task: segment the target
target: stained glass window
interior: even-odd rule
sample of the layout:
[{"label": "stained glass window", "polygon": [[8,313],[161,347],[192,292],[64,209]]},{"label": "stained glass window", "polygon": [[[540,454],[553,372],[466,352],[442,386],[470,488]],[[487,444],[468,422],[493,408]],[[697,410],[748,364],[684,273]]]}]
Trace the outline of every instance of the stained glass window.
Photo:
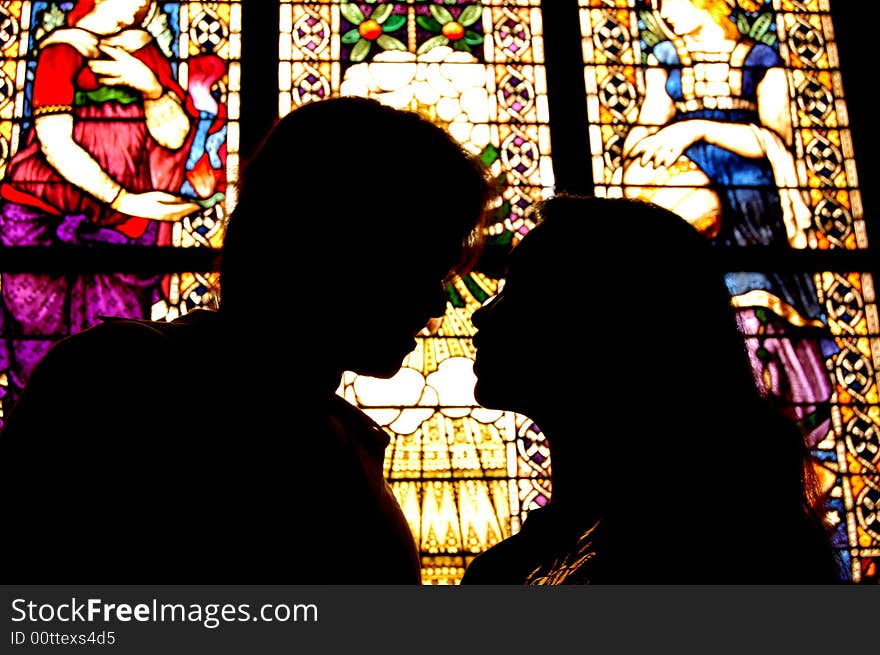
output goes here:
[{"label": "stained glass window", "polygon": [[[393,106],[418,110],[445,127],[471,152],[482,158],[503,185],[504,195],[491,230],[490,248],[507,248],[530,228],[524,211],[535,201],[550,194],[553,186],[543,46],[542,14],[538,0],[444,1],[379,1],[371,2],[282,2],[281,17],[279,112],[283,114],[298,105],[334,94],[371,96]],[[470,314],[497,291],[500,280],[498,271],[479,270],[450,284],[448,311],[435,335],[422,337],[396,377],[386,381],[346,374],[339,393],[361,407],[393,435],[385,461],[386,474],[419,542],[425,583],[458,582],[470,557],[517,531],[525,512],[548,501],[548,452],[539,432],[529,420],[512,414],[479,408],[474,400]]]},{"label": "stained glass window", "polygon": [[[717,245],[730,248],[772,246],[795,250],[864,249],[868,246],[839,67],[827,0],[580,0],[593,180],[598,194],[648,198],[681,214]],[[760,389],[788,403],[790,416],[800,422],[827,497],[828,517],[836,526],[835,541],[855,581],[876,576],[880,529],[876,508],[880,497],[878,427],[880,423],[876,372],[880,351],[873,279],[868,273],[731,272],[726,276]]]},{"label": "stained glass window", "polygon": [[[558,34],[561,3],[580,11],[587,103],[562,84],[551,100],[583,105],[593,171],[581,175],[601,195],[634,195],[672,206],[730,252],[768,243],[820,258],[877,246],[868,242],[828,0],[551,0],[390,0],[241,3],[105,0],[96,24],[89,0],[4,0],[0,7],[0,264],[0,420],[51,343],[110,314],[166,320],[215,301],[216,273],[162,272],[141,277],[107,266],[94,275],[80,266],[61,276],[25,264],[15,251],[34,245],[48,252],[127,257],[132,248],[152,254],[168,246],[191,255],[219,247],[234,198],[240,139],[246,146],[265,130],[259,119],[335,93],[366,95],[427,114],[484,160],[505,190],[491,229],[489,250],[505,252],[530,228],[526,208],[554,191],[553,163],[571,181],[570,143],[559,141],[551,163],[547,77],[572,64],[581,76],[577,54],[545,71],[544,26]],[[474,273],[448,286],[448,311],[435,334],[423,336],[397,376],[387,381],[346,374],[338,392],[367,410],[392,435],[385,470],[420,544],[425,582],[456,583],[470,557],[518,530],[527,512],[549,500],[549,453],[540,431],[525,417],[478,408],[473,398],[471,313],[504,283],[490,256]],[[728,278],[761,388],[788,401],[810,444],[827,496],[835,537],[854,581],[876,579],[880,546],[878,458],[880,335],[873,277],[862,270],[793,274],[790,266],[776,273],[733,274]],[[108,159],[90,173],[53,166],[53,135],[66,135],[65,116],[74,116],[70,141],[101,160],[100,142],[130,111],[141,127],[112,133],[121,144],[142,139],[138,158],[124,172]],[[118,211],[126,198],[99,173],[102,165],[127,192],[161,191],[193,206],[180,221],[152,220]],[[265,73],[275,76],[274,48],[250,48],[247,134],[239,136],[242,12],[249,12],[259,39],[279,37],[278,89]],[[712,140],[736,129],[738,148],[671,145],[663,130],[697,118],[712,123]],[[151,71],[163,92],[133,73],[128,57],[142,40],[152,52],[134,57]],[[715,38],[695,40],[683,23],[696,16]],[[64,68],[80,58],[89,73],[65,82]],[[93,67],[98,42],[112,49]],[[114,17],[135,30],[122,38]],[[695,131],[686,127],[678,139],[693,139]]]},{"label": "stained glass window", "polygon": [[[239,2],[35,1],[4,1],[0,7],[0,238],[3,248],[40,247],[51,249],[89,248],[107,253],[107,248],[219,247],[226,216],[234,201],[230,183],[236,179],[238,164],[241,6]],[[143,275],[113,271],[91,274],[2,273],[0,288],[0,417],[22,388],[34,366],[55,340],[95,324],[103,314],[169,321],[196,306],[213,303],[216,273],[172,273]]]}]

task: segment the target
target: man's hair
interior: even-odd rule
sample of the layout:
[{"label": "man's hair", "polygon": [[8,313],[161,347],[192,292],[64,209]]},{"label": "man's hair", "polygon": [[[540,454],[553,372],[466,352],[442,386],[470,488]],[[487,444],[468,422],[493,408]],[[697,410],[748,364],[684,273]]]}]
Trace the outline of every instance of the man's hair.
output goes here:
[{"label": "man's hair", "polygon": [[245,302],[250,288],[271,277],[301,269],[307,259],[310,267],[339,266],[366,257],[387,258],[402,249],[452,251],[452,261],[471,261],[492,194],[487,173],[477,158],[467,154],[447,132],[414,112],[393,109],[369,98],[338,97],[303,105],[279,120],[241,174],[237,206],[229,220],[221,268],[222,304]]}]

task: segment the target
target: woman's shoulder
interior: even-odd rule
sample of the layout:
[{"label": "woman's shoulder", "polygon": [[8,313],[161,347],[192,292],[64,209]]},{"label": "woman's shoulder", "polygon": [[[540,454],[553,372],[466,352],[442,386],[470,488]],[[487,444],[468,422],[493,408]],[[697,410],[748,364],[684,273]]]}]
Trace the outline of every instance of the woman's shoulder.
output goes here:
[{"label": "woman's shoulder", "polygon": [[534,568],[531,564],[523,551],[521,539],[517,534],[501,541],[475,557],[469,564],[461,581],[462,586],[472,584],[478,585],[507,584],[523,585]]},{"label": "woman's shoulder", "polygon": [[554,525],[554,518],[547,508],[531,510],[521,530],[512,536],[502,540],[474,558],[467,568],[461,584],[526,584],[531,574],[546,562],[548,555],[554,553],[558,544],[557,531]]}]

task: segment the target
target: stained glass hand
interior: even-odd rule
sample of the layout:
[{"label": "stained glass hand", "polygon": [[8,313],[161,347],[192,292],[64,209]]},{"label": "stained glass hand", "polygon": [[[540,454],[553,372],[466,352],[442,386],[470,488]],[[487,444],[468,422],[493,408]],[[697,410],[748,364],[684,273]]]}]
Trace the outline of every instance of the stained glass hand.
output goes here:
[{"label": "stained glass hand", "polygon": [[672,166],[689,146],[704,137],[703,133],[698,127],[699,121],[685,121],[664,127],[654,134],[643,138],[633,147],[629,155],[633,158],[639,158],[641,165],[645,166],[652,162],[655,167],[667,167]]},{"label": "stained glass hand", "polygon": [[176,221],[201,209],[200,205],[182,199],[172,194],[160,191],[153,191],[141,193],[129,193],[123,190],[113,203],[113,207],[118,211],[125,214],[156,220],[169,221]]},{"label": "stained glass hand", "polygon": [[121,48],[102,44],[98,46],[103,53],[110,57],[110,59],[91,60],[88,65],[100,83],[112,86],[124,85],[141,91],[146,99],[155,100],[162,96],[163,89],[156,76],[150,68],[140,60]]}]

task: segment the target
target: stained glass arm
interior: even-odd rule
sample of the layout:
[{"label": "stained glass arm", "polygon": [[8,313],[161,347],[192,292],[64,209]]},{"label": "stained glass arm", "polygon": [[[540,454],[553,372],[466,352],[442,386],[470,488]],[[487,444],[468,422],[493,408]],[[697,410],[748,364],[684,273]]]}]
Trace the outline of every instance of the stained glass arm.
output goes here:
[{"label": "stained glass arm", "polygon": [[[668,78],[667,70],[661,67],[657,59],[651,54],[645,74],[645,96],[639,111],[638,122],[629,132],[623,146],[623,159],[640,158],[643,166],[653,161],[657,165],[671,166],[685,149],[693,143],[703,140],[749,158],[761,158],[767,154],[750,126],[719,121],[693,120],[667,125],[675,115],[675,104],[666,89]],[[758,88],[760,122],[776,132],[788,143],[791,137],[791,123],[786,110],[788,106],[788,83],[783,70],[777,67],[768,69]]]},{"label": "stained glass arm", "polygon": [[652,162],[657,166],[671,166],[681,155],[685,149],[694,143],[702,140],[748,158],[758,159],[766,155],[761,142],[756,136],[751,125],[721,122],[698,119],[678,122],[662,128],[653,135],[647,135],[632,147],[629,154],[632,158],[639,158],[642,166]]},{"label": "stained glass arm", "polygon": [[760,121],[779,135],[787,146],[792,146],[792,123],[790,110],[791,102],[788,87],[788,81],[785,71],[780,68],[770,68],[757,88],[758,108]]},{"label": "stained glass arm", "polygon": [[119,193],[121,188],[79,144],[73,139],[73,116],[67,113],[38,116],[35,120],[35,130],[41,149],[49,164],[64,178],[107,204],[112,203]]},{"label": "stained glass arm", "polygon": [[107,60],[91,60],[88,67],[97,75],[100,83],[111,86],[126,86],[140,91],[144,99],[144,108],[147,128],[153,138],[162,146],[174,150],[178,149],[183,145],[190,130],[189,120],[181,104],[181,100],[173,93],[164,89],[154,71],[145,63],[122,48],[104,45],[98,47],[111,59]]},{"label": "stained glass arm", "polygon": [[674,116],[675,110],[674,103],[666,91],[667,74],[664,69],[657,67],[651,67],[646,70],[646,87],[645,96],[640,109],[637,124],[632,127],[625,140],[622,152],[624,159],[628,159],[635,145],[648,136],[654,133]]},{"label": "stained glass arm", "polygon": [[781,68],[777,66],[768,69],[757,88],[758,112],[761,126],[751,126],[772,168],[775,181],[780,190],[780,199],[784,222],[790,245],[796,248],[815,247],[816,236],[812,229],[812,213],[798,176],[794,157],[790,149],[793,141],[793,132],[788,74]]},{"label": "stained glass arm", "polygon": [[788,80],[783,69],[776,67],[767,70],[757,89],[759,125],[718,120],[692,119],[668,124],[675,114],[675,107],[666,89],[667,74],[663,68],[650,68],[646,73],[646,95],[639,114],[639,125],[632,129],[625,142],[623,152],[625,158],[633,159],[638,158],[644,167],[652,162],[656,166],[671,166],[689,146],[699,141],[704,141],[751,159],[768,157],[772,164],[775,160],[782,166],[793,168],[793,159],[790,163],[779,159],[791,159],[791,155],[775,147],[768,153],[768,142],[780,139],[790,145],[791,137],[791,121],[789,110]]},{"label": "stained glass arm", "polygon": [[156,142],[166,148],[173,150],[180,149],[184,144],[190,129],[190,124],[180,101],[173,92],[167,91],[155,100],[145,100],[144,107],[147,129]]},{"label": "stained glass arm", "polygon": [[35,119],[35,131],[42,151],[48,162],[63,178],[124,214],[159,220],[175,221],[197,210],[199,206],[165,192],[129,193],[106,172],[91,155],[73,139],[73,115],[66,113],[40,116]]}]

